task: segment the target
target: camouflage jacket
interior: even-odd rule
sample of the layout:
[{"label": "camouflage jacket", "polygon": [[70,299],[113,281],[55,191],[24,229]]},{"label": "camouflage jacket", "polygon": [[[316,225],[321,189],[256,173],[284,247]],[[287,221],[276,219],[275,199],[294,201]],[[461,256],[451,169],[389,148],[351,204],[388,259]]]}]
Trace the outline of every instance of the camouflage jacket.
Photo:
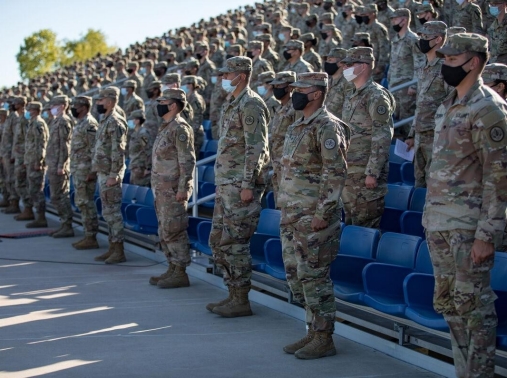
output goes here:
[{"label": "camouflage jacket", "polygon": [[291,99],[289,97],[289,101],[284,105],[280,106],[274,115],[269,124],[270,135],[269,138],[269,153],[273,167],[279,166],[279,162],[282,156],[284,142],[287,130],[296,120],[298,118],[302,116],[302,113],[294,111]]},{"label": "camouflage jacket", "polygon": [[344,105],[346,91],[351,88],[352,84],[349,83],[341,74],[338,78],[330,78],[330,82],[327,96],[326,97],[325,104],[328,111],[332,113],[336,117],[342,119],[343,103]]},{"label": "camouflage jacket", "polygon": [[[275,113],[280,106],[280,102],[275,98],[273,94],[270,94],[269,97],[263,99],[269,112],[270,118],[271,119],[272,119]],[[268,134],[269,132],[269,127],[268,129]]]},{"label": "camouflage jacket", "polygon": [[91,114],[87,114],[84,118],[78,119],[73,131],[71,142],[70,171],[72,175],[84,177],[88,176],[92,170],[92,158],[96,140],[96,135],[98,126],[98,122]]},{"label": "camouflage jacket", "polygon": [[395,86],[417,78],[417,70],[424,65],[425,60],[425,56],[420,50],[418,44],[419,39],[417,35],[409,29],[403,37],[401,37],[397,33],[391,43],[391,55],[390,65],[388,73],[388,81],[390,86]]},{"label": "camouflage jacket", "polygon": [[145,127],[140,127],[139,130],[134,130],[131,135],[130,139],[129,150],[129,159],[130,157],[129,167],[131,170],[135,168],[147,169],[151,169],[152,157],[151,158],[153,143],[154,139],[149,131]]},{"label": "camouflage jacket", "polygon": [[344,19],[340,13],[335,19],[334,23],[338,27],[342,34],[343,40],[342,47],[347,49],[352,47],[352,40],[357,30],[358,26],[357,22],[353,17],[349,20]]},{"label": "camouflage jacket", "polygon": [[490,43],[491,52],[491,63],[500,63],[507,64],[507,17],[504,16],[501,26],[496,18],[488,29],[488,35]]},{"label": "camouflage jacket", "polygon": [[482,13],[480,7],[476,4],[469,1],[466,1],[461,5],[456,6],[453,11],[452,22],[452,26],[464,27],[469,33],[473,33],[484,34],[482,19]]},{"label": "camouflage jacket", "polygon": [[189,104],[193,111],[193,118],[191,122],[186,121],[193,127],[194,132],[202,126],[204,118],[204,113],[206,110],[206,104],[204,98],[197,92],[195,91],[187,97],[188,104]]},{"label": "camouflage jacket", "polygon": [[3,158],[10,159],[12,155],[12,149],[14,134],[14,125],[16,122],[16,118],[20,116],[15,112],[10,112],[10,113],[5,122],[2,134],[2,138],[0,146],[0,154]]},{"label": "camouflage jacket", "polygon": [[24,163],[27,167],[28,170],[34,169],[34,166],[41,167],[45,166],[46,150],[49,137],[49,130],[44,120],[39,115],[38,117],[31,119],[28,124],[25,137],[25,148]]},{"label": "camouflage jacket", "polygon": [[271,63],[268,61],[260,57],[258,57],[253,63],[252,67],[250,83],[250,88],[255,89],[257,85],[259,85],[258,81],[258,77],[261,73],[269,71],[273,71],[273,67]]},{"label": "camouflage jacket", "polygon": [[296,73],[297,74],[309,72],[313,72],[313,70],[312,65],[301,58],[300,58],[293,64],[292,65],[289,61],[287,63],[283,69],[283,71],[292,71]]},{"label": "camouflage jacket", "polygon": [[221,85],[216,84],[212,92],[210,103],[210,120],[212,124],[216,124],[219,122],[221,110],[223,104],[227,96],[227,92],[222,89]]},{"label": "camouflage jacket", "polygon": [[376,19],[372,24],[368,25],[361,24],[356,32],[365,32],[369,33],[375,59],[375,69],[384,70],[390,61],[390,52],[391,50],[389,37],[388,32],[384,25],[380,24]]},{"label": "camouflage jacket", "polygon": [[52,120],[49,126],[49,138],[47,148],[48,153],[46,159],[49,174],[50,173],[56,174],[58,170],[62,170],[65,172],[69,173],[70,169],[70,145],[74,123],[69,116],[63,114],[57,117]]},{"label": "camouflage jacket", "polygon": [[131,97],[129,98],[125,97],[122,108],[123,109],[125,113],[127,118],[129,118],[132,112],[136,110],[143,110],[144,112],[144,102],[141,97],[140,97],[134,93],[133,93]]},{"label": "camouflage jacket", "polygon": [[302,59],[307,62],[312,66],[314,72],[321,72],[323,64],[321,56],[315,52],[316,51],[312,48],[303,54]]},{"label": "camouflage jacket", "polygon": [[19,163],[23,163],[24,159],[25,151],[25,139],[26,131],[28,124],[28,120],[25,119],[24,115],[17,117],[13,127],[14,133],[13,138],[12,157],[14,157]]}]

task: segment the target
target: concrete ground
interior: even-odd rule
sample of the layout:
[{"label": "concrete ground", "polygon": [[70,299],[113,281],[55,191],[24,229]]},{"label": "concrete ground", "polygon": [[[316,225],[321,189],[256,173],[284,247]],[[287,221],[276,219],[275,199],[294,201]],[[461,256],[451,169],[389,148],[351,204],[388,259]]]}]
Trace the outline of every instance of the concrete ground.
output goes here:
[{"label": "concrete ground", "polygon": [[[82,235],[70,239],[55,239],[45,236],[20,239],[1,239],[0,246],[0,377],[176,377],[180,378],[247,377],[385,377],[414,378],[438,376],[336,335],[337,356],[311,361],[301,361],[283,352],[281,347],[302,337],[305,323],[256,303],[252,304],[255,316],[235,319],[225,319],[206,311],[205,304],[225,297],[225,291],[191,276],[190,288],[164,290],[148,285],[148,277],[164,272],[167,268],[135,253],[127,253],[128,262],[119,266],[108,266],[93,261],[93,257],[105,251],[105,247],[95,251],[76,251],[69,245]],[[0,234],[26,231],[23,223],[13,221],[11,216],[0,214]]]}]

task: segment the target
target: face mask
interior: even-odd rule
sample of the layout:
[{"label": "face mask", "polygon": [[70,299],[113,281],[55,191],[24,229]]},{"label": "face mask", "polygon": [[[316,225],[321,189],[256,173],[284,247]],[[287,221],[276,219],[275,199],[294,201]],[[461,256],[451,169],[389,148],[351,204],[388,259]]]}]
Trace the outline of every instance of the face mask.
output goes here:
[{"label": "face mask", "polygon": [[278,35],[278,39],[283,42],[285,41],[285,35],[281,33],[279,34]]},{"label": "face mask", "polygon": [[237,86],[238,85],[234,86],[231,84],[234,79],[232,80],[230,80],[222,79],[222,87],[226,92],[230,93],[234,92],[234,91]]},{"label": "face mask", "polygon": [[124,96],[128,95],[126,94],[128,93],[126,88],[121,88],[121,94]]},{"label": "face mask", "polygon": [[146,72],[146,67],[145,69],[144,67],[139,70],[139,71],[141,75],[144,75]]},{"label": "face mask", "polygon": [[387,9],[387,4],[385,3],[378,3],[377,6],[379,11],[383,11]]},{"label": "face mask", "polygon": [[297,12],[295,8],[291,8],[290,12],[293,14],[296,14]]},{"label": "face mask", "polygon": [[29,111],[25,111],[24,116],[26,120],[30,120],[31,116]]},{"label": "face mask", "polygon": [[188,94],[190,90],[188,86],[189,85],[183,85],[181,89],[186,93],[184,94]]},{"label": "face mask", "polygon": [[331,76],[335,74],[338,70],[338,65],[335,63],[324,62],[324,69],[327,74]]},{"label": "face mask", "polygon": [[189,70],[185,70],[185,75],[190,76],[188,75],[192,75],[191,71]]},{"label": "face mask", "polygon": [[157,104],[157,113],[159,117],[162,117],[168,113],[169,113],[169,106],[167,105]]},{"label": "face mask", "polygon": [[322,7],[327,11],[331,9],[331,5],[327,4]]},{"label": "face mask", "polygon": [[435,39],[438,37],[436,37],[429,40],[420,39],[419,42],[419,47],[422,53],[425,54],[429,52],[435,46],[431,47],[430,45],[430,41]]},{"label": "face mask", "polygon": [[490,6],[489,8],[489,12],[492,16],[496,17],[498,16],[500,12],[499,7]]},{"label": "face mask", "polygon": [[392,27],[395,32],[398,33],[401,31],[402,27],[402,25],[401,27],[398,23],[398,25],[393,25]]},{"label": "face mask", "polygon": [[16,106],[13,104],[12,103],[9,107],[9,109],[11,112],[15,112],[16,110]]},{"label": "face mask", "polygon": [[423,25],[428,21],[424,18],[425,17],[421,18],[418,19],[421,25]]},{"label": "face mask", "polygon": [[306,26],[311,27],[312,23],[309,21],[307,21],[305,22]]},{"label": "face mask", "polygon": [[226,55],[226,59],[230,59],[230,58],[234,57],[234,55],[228,54]]},{"label": "face mask", "polygon": [[286,60],[290,60],[292,57],[292,56],[288,51],[284,51],[283,54],[283,55]]},{"label": "face mask", "polygon": [[343,6],[343,2],[341,1],[336,1],[336,5],[339,7]]},{"label": "face mask", "polygon": [[262,97],[264,97],[266,95],[267,91],[267,89],[263,86],[258,86],[257,89],[258,94]]},{"label": "face mask", "polygon": [[343,75],[348,82],[350,82],[354,80],[358,75],[357,76],[354,72],[354,68],[353,66],[348,68],[343,71]]},{"label": "face mask", "polygon": [[154,95],[154,91],[152,90],[146,90],[146,93],[148,98],[152,98]]},{"label": "face mask", "polygon": [[217,78],[216,76],[212,76],[211,78],[211,82],[214,86],[217,82]]},{"label": "face mask", "polygon": [[71,110],[72,115],[74,118],[78,118],[78,114],[79,116],[78,112],[76,108],[72,107]]},{"label": "face mask", "polygon": [[251,51],[247,51],[247,52],[246,56],[251,59],[255,58],[254,57],[252,52]]},{"label": "face mask", "polygon": [[9,104],[8,103],[4,103],[3,105],[3,109],[5,110],[9,110]]},{"label": "face mask", "polygon": [[37,92],[37,98],[41,98],[42,96],[40,92]]},{"label": "face mask", "polygon": [[327,33],[321,33],[321,37],[323,40],[327,39],[328,36]]},{"label": "face mask", "polygon": [[134,70],[130,68],[126,70],[127,72],[127,73],[131,74],[135,71]]},{"label": "face mask", "polygon": [[51,111],[50,109],[52,115],[55,117],[58,115],[59,111],[60,110],[56,107],[52,108],[51,107]]},{"label": "face mask", "polygon": [[398,0],[398,1],[400,5],[404,5],[406,0]]},{"label": "face mask", "polygon": [[346,12],[342,12],[342,16],[345,20],[348,16]]},{"label": "face mask", "polygon": [[363,22],[363,17],[361,16],[356,15],[354,16],[357,23],[358,24],[362,24]]},{"label": "face mask", "polygon": [[323,25],[323,23],[319,23],[318,25],[319,29],[322,29]]},{"label": "face mask", "polygon": [[44,119],[48,119],[49,117],[49,115],[47,111],[44,111],[42,114],[42,116]]},{"label": "face mask", "polygon": [[457,0],[455,1],[459,4],[457,5],[462,5],[463,4],[465,0]]},{"label": "face mask", "polygon": [[[100,73],[100,77],[103,78],[104,77],[104,73]],[[55,90],[55,88],[52,89]]]},{"label": "face mask", "polygon": [[369,16],[364,16],[362,17],[363,19],[363,23],[367,24],[371,21],[370,20]]},{"label": "face mask", "polygon": [[301,93],[299,92],[295,92],[292,97],[292,103],[295,110],[302,110],[307,106],[310,101],[308,98],[308,94]]},{"label": "face mask", "polygon": [[456,87],[463,81],[470,71],[464,71],[463,66],[469,62],[473,58],[471,58],[461,65],[456,67],[452,67],[444,64],[442,65],[441,72],[443,76],[444,81],[449,85],[453,87]]},{"label": "face mask", "polygon": [[134,129],[136,125],[135,124],[133,120],[128,120],[127,124],[129,129]]},{"label": "face mask", "polygon": [[229,41],[225,41],[224,44],[225,48],[229,48],[230,46],[230,42]]},{"label": "face mask", "polygon": [[262,33],[259,31],[254,31],[253,34],[254,37],[256,37],[260,35]]},{"label": "face mask", "polygon": [[104,114],[106,113],[106,109],[103,104],[98,104],[97,107],[97,112],[100,114]]},{"label": "face mask", "polygon": [[287,88],[274,88],[273,91],[274,97],[279,100],[280,100],[287,94],[286,89]]}]

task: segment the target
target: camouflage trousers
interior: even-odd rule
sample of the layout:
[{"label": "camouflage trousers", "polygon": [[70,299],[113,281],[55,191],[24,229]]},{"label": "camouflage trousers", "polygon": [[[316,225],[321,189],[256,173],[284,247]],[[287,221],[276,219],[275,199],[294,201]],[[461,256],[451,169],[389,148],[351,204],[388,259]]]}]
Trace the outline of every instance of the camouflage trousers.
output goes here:
[{"label": "camouflage trousers", "polygon": [[28,187],[27,191],[30,198],[31,206],[35,207],[38,213],[44,213],[46,209],[46,205],[44,193],[45,177],[45,168],[38,170],[30,169],[29,166],[27,175],[28,179]]},{"label": "camouflage trousers", "polygon": [[140,186],[149,187],[151,184],[151,175],[146,175],[148,176],[144,176],[145,168],[133,168],[135,169],[131,169],[130,182],[130,184]]},{"label": "camouflage trousers", "polygon": [[219,126],[217,121],[213,121],[215,122],[212,122],[211,128],[213,140],[218,140],[219,138]]},{"label": "camouflage trousers", "polygon": [[5,176],[5,182],[6,190],[9,194],[8,200],[19,201],[19,197],[16,190],[15,184],[14,163],[12,163],[9,156],[3,156],[2,160]]},{"label": "camouflage trousers", "polygon": [[262,195],[264,191],[264,185],[256,186],[254,190],[254,200],[249,203],[243,202],[240,197],[241,190],[241,181],[231,184],[219,185],[217,189],[209,243],[212,250],[215,262],[223,271],[224,283],[229,286],[240,287],[249,286],[251,282],[251,258],[249,242],[256,229],[260,215]]},{"label": "camouflage trousers", "polygon": [[2,158],[0,156],[0,193],[5,201],[9,199],[9,192],[7,188],[7,177],[3,164]]},{"label": "camouflage trousers", "polygon": [[281,175],[281,167],[279,163],[274,163],[276,164],[272,164],[273,171],[273,175],[271,177],[271,181],[274,194],[275,202],[276,205],[278,203],[278,199],[279,187]]},{"label": "camouflage trousers", "polygon": [[85,236],[95,236],[98,231],[98,216],[94,198],[97,180],[86,181],[88,175],[76,173],[73,173],[74,186],[75,190],[74,195],[74,200],[75,204],[79,209],[81,213],[81,218]]},{"label": "camouflage trousers", "polygon": [[187,209],[188,201],[180,202],[176,201],[176,195],[178,188],[178,181],[165,181],[159,177],[154,177],[153,184],[153,189],[156,200],[155,205],[158,222],[158,232],[161,245],[163,251],[166,256],[168,262],[178,266],[184,267],[189,266],[191,262],[189,244],[189,239],[187,231],[188,225],[188,218]]},{"label": "camouflage trousers", "polygon": [[70,196],[69,192],[70,188],[70,176],[68,172],[66,172],[62,175],[58,175],[54,172],[49,172],[49,180],[50,188],[51,202],[56,209],[60,218],[63,223],[68,222],[72,222],[73,213],[70,201]]},{"label": "camouflage trousers", "polygon": [[107,180],[109,176],[105,174],[98,174],[98,179],[100,190],[100,195],[102,206],[102,215],[108,226],[108,236],[109,242],[116,243],[124,241],[124,225],[121,211],[122,193],[121,183],[118,183],[113,186],[109,187],[106,184]]},{"label": "camouflage trousers", "polygon": [[414,144],[415,151],[414,164],[415,187],[426,187],[426,177],[429,177],[429,168],[431,163],[432,157],[433,148],[434,132],[433,130],[429,130],[421,133],[417,132],[415,133]]},{"label": "camouflage trousers", "polygon": [[[398,121],[414,116],[416,107],[416,95],[408,95],[408,87],[399,91],[392,93],[396,101],[396,107],[393,116]],[[410,131],[410,124],[408,124],[403,126],[399,127],[394,130],[394,137],[403,139],[403,140],[407,138]]]},{"label": "camouflage trousers", "polygon": [[204,130],[202,125],[195,129],[194,130],[194,150],[196,153],[198,155],[204,142],[205,136]]},{"label": "camouflage trousers", "polygon": [[342,194],[342,199],[344,204],[345,218],[346,225],[353,225],[371,228],[379,228],[385,205],[384,198],[387,191],[387,183],[378,179],[378,186],[372,190],[365,187],[365,174],[348,174]]},{"label": "camouflage trousers", "polygon": [[29,193],[28,195],[27,171],[26,167],[23,161],[16,159],[14,165],[15,187],[18,197],[22,199],[25,207],[32,207],[33,205]]},{"label": "camouflage trousers", "polygon": [[478,265],[472,262],[471,251],[474,240],[475,230],[450,230],[452,231],[426,232],[427,240],[435,275],[434,308],[438,313],[442,313],[449,326],[451,338],[455,369],[458,377],[477,378],[494,377],[497,317],[494,302],[497,297],[490,285],[490,272],[494,263],[493,259]]},{"label": "camouflage trousers", "polygon": [[337,214],[326,229],[316,232],[311,229],[312,216],[305,216],[299,219],[296,223],[284,224],[284,219],[281,220],[281,237],[283,257],[287,280],[295,300],[303,305],[306,310],[306,322],[312,324],[314,331],[334,331],[335,311],[336,311],[333,286],[330,276],[330,265],[335,258],[339,247],[340,223],[339,215]]}]

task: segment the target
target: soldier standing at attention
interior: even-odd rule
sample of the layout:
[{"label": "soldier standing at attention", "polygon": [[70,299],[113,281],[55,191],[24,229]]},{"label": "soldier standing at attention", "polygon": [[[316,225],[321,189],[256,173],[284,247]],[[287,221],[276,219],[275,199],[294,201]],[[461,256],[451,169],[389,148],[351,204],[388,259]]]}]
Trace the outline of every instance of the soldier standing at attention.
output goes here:
[{"label": "soldier standing at attention", "polygon": [[181,82],[182,88],[181,88],[186,94],[186,99],[193,111],[193,118],[191,123],[189,122],[193,128],[194,134],[194,151],[200,151],[205,137],[203,126],[204,114],[206,110],[206,103],[202,95],[199,94],[198,89],[202,87],[199,83],[196,76],[192,75],[184,77]]},{"label": "soldier standing at attention", "polygon": [[53,117],[54,117],[49,126],[49,138],[47,149],[49,152],[46,157],[50,188],[51,202],[55,207],[61,220],[61,227],[49,234],[56,238],[70,237],[74,237],[74,231],[72,227],[72,222],[73,214],[71,206],[69,193],[70,187],[70,145],[74,123],[67,114],[67,110],[69,106],[69,98],[63,94],[52,98],[50,102],[50,110]]},{"label": "soldier standing at attention", "polygon": [[291,40],[285,44],[285,50],[283,54],[286,61],[287,61],[283,71],[293,71],[297,74],[309,72],[314,72],[311,64],[302,59],[302,55],[304,50],[304,46],[303,42],[296,40]]},{"label": "soldier standing at attention", "polygon": [[27,173],[28,194],[30,198],[31,205],[36,207],[37,215],[37,219],[25,225],[29,228],[47,227],[47,221],[45,216],[46,206],[44,191],[44,179],[46,168],[45,157],[46,159],[46,149],[49,137],[49,131],[46,124],[40,115],[43,105],[39,102],[30,102],[27,107],[26,111],[30,117],[25,136],[25,148],[24,163],[26,167]]},{"label": "soldier standing at attention", "polygon": [[326,97],[325,104],[328,111],[336,117],[342,118],[343,103],[344,103],[346,90],[350,88],[350,84],[343,76],[343,72],[345,65],[341,62],[346,56],[347,50],[340,48],[336,48],[331,50],[324,64],[324,71],[329,75],[328,94]]},{"label": "soldier standing at attention", "polygon": [[95,172],[92,172],[92,158],[95,145],[98,123],[95,118],[91,115],[90,111],[92,104],[92,98],[84,96],[75,97],[71,107],[71,111],[77,122],[73,132],[71,143],[70,170],[73,178],[75,190],[74,195],[74,202],[81,212],[81,216],[84,232],[84,238],[81,240],[72,244],[75,249],[82,250],[99,248],[96,236],[98,229],[98,217],[94,199],[96,189],[97,177]]},{"label": "soldier standing at attention", "polygon": [[507,16],[506,18],[507,10],[507,0],[490,0],[489,5],[489,11],[492,16],[496,16],[494,20],[487,30],[491,48],[491,63],[500,63],[507,64]]},{"label": "soldier standing at attention", "polygon": [[482,12],[480,6],[471,0],[456,0],[458,5],[454,7],[452,18],[452,22],[451,26],[455,26],[464,27],[468,33],[473,33],[484,34],[482,18]]},{"label": "soldier standing at attention", "polygon": [[[7,109],[0,109],[0,193],[2,196],[2,200],[0,203],[0,207],[5,208],[9,205],[9,195],[7,179],[7,174],[4,169],[2,155],[2,138],[3,130],[6,128],[8,111]],[[7,102],[4,103],[7,104]]]},{"label": "soldier standing at attention", "polygon": [[149,283],[162,288],[176,288],[189,286],[189,282],[186,268],[191,262],[189,247],[189,240],[187,232],[188,222],[187,207],[189,197],[193,190],[193,178],[196,159],[194,150],[193,129],[180,114],[185,107],[186,99],[184,91],[180,89],[166,89],[158,99],[157,112],[162,119],[161,128],[153,146],[151,183],[155,199],[155,205],[159,225],[158,229],[161,246],[169,264],[168,270],[160,276],[150,278]]},{"label": "soldier standing at attention", "polygon": [[102,203],[102,214],[108,225],[109,248],[107,252],[99,256],[95,257],[95,261],[103,261],[107,264],[115,264],[125,262],[126,258],[124,252],[124,227],[121,209],[122,190],[121,185],[125,170],[126,128],[126,121],[114,110],[119,98],[119,89],[115,87],[109,87],[100,91],[97,102],[97,109],[99,113],[104,115],[97,132],[96,142],[92,162],[92,171],[97,173],[100,190],[100,196]]},{"label": "soldier standing at attention", "polygon": [[435,280],[434,309],[442,314],[449,325],[456,373],[460,377],[494,377],[497,316],[494,305],[496,297],[490,285],[490,272],[493,266],[495,247],[500,246],[505,226],[505,214],[507,203],[507,179],[505,175],[507,156],[507,119],[507,105],[494,91],[484,85],[480,77],[489,57],[487,39],[481,35],[469,33],[459,33],[450,37],[445,46],[437,51],[445,56],[442,72],[445,82],[455,88],[437,110],[433,156],[427,183],[428,193],[423,215],[423,221],[434,270]]},{"label": "soldier standing at attention", "polygon": [[209,241],[216,264],[222,269],[225,283],[229,291],[229,297],[217,303],[211,303],[206,306],[208,310],[225,317],[252,316],[248,294],[251,288],[251,257],[249,247],[249,241],[257,226],[261,209],[261,198],[265,188],[265,169],[269,160],[267,126],[269,119],[269,113],[262,99],[248,87],[252,68],[252,60],[246,57],[234,57],[227,60],[225,65],[221,70],[224,74],[221,86],[230,94],[222,109],[217,158],[215,164],[215,182],[217,186],[212,228]]},{"label": "soldier standing at attention", "polygon": [[[210,117],[212,133],[213,140],[218,140],[219,136],[219,125],[220,117],[222,106],[226,98],[228,93],[223,89],[221,84],[223,75],[219,70],[215,70],[211,78],[212,83],[214,80],[214,87],[211,95],[210,106]],[[199,151],[196,152],[199,153]]]},{"label": "soldier standing at attention", "polygon": [[131,136],[129,148],[129,156],[130,158],[129,167],[131,171],[130,184],[141,186],[150,186],[151,180],[150,173],[152,161],[152,149],[154,139],[148,130],[143,126],[145,121],[145,113],[141,110],[132,111],[130,118],[127,123],[129,130],[131,130]]},{"label": "soldier standing at attention", "polygon": [[5,122],[2,136],[0,152],[2,155],[2,161],[6,178],[6,186],[9,193],[9,205],[2,211],[6,214],[13,214],[20,213],[19,202],[19,197],[15,187],[14,164],[15,161],[12,152],[13,147],[14,129],[17,119],[19,115],[16,111],[16,105],[15,101],[17,96],[9,98],[9,114]]},{"label": "soldier standing at attention", "polygon": [[293,354],[300,359],[313,359],[335,355],[336,351],[332,337],[334,326],[336,309],[333,291],[333,283],[330,278],[330,265],[336,256],[339,244],[342,202],[340,197],[345,184],[347,173],[346,155],[350,140],[350,128],[326,110],[324,104],[328,83],[328,73],[305,73],[299,75],[298,80],[290,85],[294,88],[292,99],[294,109],[303,112],[303,116],[288,128],[281,158],[281,174],[278,204],[282,210],[281,223],[281,236],[285,269],[288,282],[295,299],[306,308],[307,335],[300,340],[283,348],[286,353]]},{"label": "soldier standing at attention", "polygon": [[348,174],[342,197],[344,203],[346,224],[372,228],[378,228],[384,209],[384,198],[387,192],[388,160],[393,130],[392,116],[395,106],[395,100],[390,92],[373,81],[372,76],[374,57],[372,48],[366,47],[358,47],[347,50],[347,56],[341,61],[348,67],[343,73],[346,80],[353,83],[354,87],[347,91],[343,109],[342,118],[351,128],[351,141],[347,156]]}]

